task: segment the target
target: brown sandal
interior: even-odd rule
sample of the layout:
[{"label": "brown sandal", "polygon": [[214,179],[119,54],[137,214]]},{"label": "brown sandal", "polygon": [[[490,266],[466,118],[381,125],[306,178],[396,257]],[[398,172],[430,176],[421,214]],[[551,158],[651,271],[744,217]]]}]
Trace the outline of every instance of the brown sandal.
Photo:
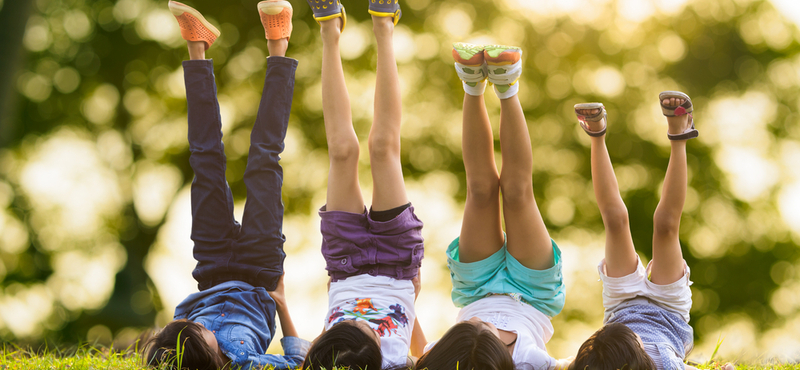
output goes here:
[{"label": "brown sandal", "polygon": [[[598,137],[605,135],[607,127],[607,113],[602,103],[581,103],[573,105],[580,125],[589,136]],[[589,129],[587,122],[597,122],[603,119],[606,119],[606,125],[599,131],[593,131]],[[583,115],[578,111],[585,110],[593,110],[595,109],[600,109],[600,111],[593,115]]]},{"label": "brown sandal", "polygon": [[[690,97],[685,93],[677,91],[664,91],[659,94],[659,103],[661,107],[663,115],[669,117],[675,117],[688,114],[690,126],[680,134],[668,134],[668,138],[671,140],[686,140],[698,137],[700,133],[695,128],[693,120],[693,106]],[[678,106],[667,106],[663,104],[663,100],[672,98],[685,99],[684,103]]]}]

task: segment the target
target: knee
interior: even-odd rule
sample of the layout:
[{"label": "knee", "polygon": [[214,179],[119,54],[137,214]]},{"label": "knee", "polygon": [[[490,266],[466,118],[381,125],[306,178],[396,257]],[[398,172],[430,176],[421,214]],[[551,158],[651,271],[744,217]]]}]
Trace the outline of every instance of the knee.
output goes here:
[{"label": "knee", "polygon": [[654,234],[658,236],[677,236],[679,232],[680,222],[680,215],[676,216],[664,211],[660,211],[657,209],[654,215],[653,221],[654,227]]},{"label": "knee", "polygon": [[369,138],[368,145],[370,157],[370,161],[397,160],[400,156],[400,139],[389,135],[372,134]]},{"label": "knee", "polygon": [[333,145],[329,144],[328,153],[331,162],[357,162],[359,158],[360,150],[359,144],[357,140],[342,140]]},{"label": "knee", "polygon": [[498,201],[499,193],[499,180],[483,180],[481,181],[470,181],[467,185],[467,196],[469,200],[480,205],[490,204]]},{"label": "knee", "polygon": [[532,181],[525,181],[525,178],[520,181],[502,181],[505,179],[501,179],[500,186],[502,193],[504,205],[526,205],[534,200]]},{"label": "knee", "polygon": [[602,218],[606,229],[611,230],[624,230],[629,228],[629,215],[627,209],[624,207],[613,207],[603,211],[602,214]]}]

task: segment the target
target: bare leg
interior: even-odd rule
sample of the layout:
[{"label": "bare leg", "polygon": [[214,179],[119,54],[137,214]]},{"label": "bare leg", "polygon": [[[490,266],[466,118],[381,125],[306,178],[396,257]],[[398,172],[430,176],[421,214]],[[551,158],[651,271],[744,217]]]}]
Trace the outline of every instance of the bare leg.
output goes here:
[{"label": "bare leg", "polygon": [[510,98],[501,100],[500,138],[503,164],[500,176],[500,186],[502,193],[504,218],[506,226],[508,251],[527,268],[542,270],[552,267],[554,263],[553,250],[550,237],[536,203],[532,186],[532,153],[529,133],[523,111],[516,94]]},{"label": "bare leg", "polygon": [[327,192],[327,210],[360,213],[364,211],[364,204],[358,180],[358,174],[359,142],[352,125],[349,96],[346,86],[339,50],[339,42],[341,23],[341,17],[321,22],[321,32],[323,44],[322,87],[323,112],[330,162]]},{"label": "bare leg", "polygon": [[[606,233],[606,244],[605,251],[606,273],[608,277],[623,277],[636,271],[638,259],[633,242],[630,230],[628,212],[619,192],[619,188],[607,149],[604,136],[591,138],[591,167],[593,186],[598,205],[603,221]],[[591,131],[600,131],[606,124],[605,119],[597,122],[587,122]],[[584,114],[596,114],[599,110],[584,110]]]},{"label": "bare leg", "polygon": [[500,214],[499,187],[499,176],[494,159],[493,136],[488,114],[485,107],[483,95],[477,96],[465,94],[463,106],[463,132],[462,137],[463,157],[467,178],[467,196],[459,244],[459,256],[461,262],[474,262],[487,258],[500,249],[504,242]]},{"label": "bare leg", "polygon": [[190,59],[193,60],[201,60],[205,59],[205,43],[202,41],[187,41],[187,46],[189,51]]},{"label": "bare leg", "polygon": [[[662,197],[656,209],[654,216],[653,256],[651,275],[651,282],[663,285],[672,283],[680,279],[684,273],[684,262],[679,241],[679,232],[680,220],[685,200],[687,184],[687,173],[686,140],[680,141],[670,141],[671,147],[671,153],[662,191]],[[667,117],[670,134],[678,134],[688,127],[688,115],[676,117]],[[674,107],[682,104],[685,100],[672,98],[663,103]]]},{"label": "bare leg", "polygon": [[380,17],[372,16],[373,28],[377,43],[377,71],[374,108],[374,118],[369,137],[369,148],[373,185],[372,208],[376,211],[383,211],[398,207],[408,203],[400,157],[401,95],[398,72],[394,55],[392,37],[394,26],[391,17]]}]

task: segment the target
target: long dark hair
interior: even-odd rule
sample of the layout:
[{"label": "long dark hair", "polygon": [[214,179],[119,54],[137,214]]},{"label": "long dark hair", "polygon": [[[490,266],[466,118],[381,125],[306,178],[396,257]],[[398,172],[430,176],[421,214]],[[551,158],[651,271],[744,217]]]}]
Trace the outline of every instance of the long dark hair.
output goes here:
[{"label": "long dark hair", "polygon": [[[215,349],[210,347],[203,337],[202,326],[192,321],[182,319],[173,321],[166,326],[159,332],[147,341],[143,347],[143,357],[144,365],[157,367],[163,364],[170,369],[215,370],[222,368],[226,365],[218,355]],[[180,364],[178,364],[179,352],[181,353]],[[177,345],[180,340],[180,352]]]},{"label": "long dark hair", "polygon": [[513,360],[504,343],[491,332],[470,322],[462,322],[455,325],[426,353],[418,361],[414,369],[425,370],[511,370],[515,369]]},{"label": "long dark hair", "polygon": [[301,368],[305,370],[320,370],[324,369],[331,370],[335,368],[341,369],[348,368],[352,370],[380,370],[382,365],[382,355],[380,346],[374,337],[370,336],[366,333],[351,320],[347,320],[334,325],[313,342]]},{"label": "long dark hair", "polygon": [[620,323],[613,323],[605,326],[597,331],[582,344],[575,359],[570,367],[570,370],[615,370],[619,369],[632,370],[655,370],[656,368],[651,357],[645,352],[636,335],[630,328]]}]

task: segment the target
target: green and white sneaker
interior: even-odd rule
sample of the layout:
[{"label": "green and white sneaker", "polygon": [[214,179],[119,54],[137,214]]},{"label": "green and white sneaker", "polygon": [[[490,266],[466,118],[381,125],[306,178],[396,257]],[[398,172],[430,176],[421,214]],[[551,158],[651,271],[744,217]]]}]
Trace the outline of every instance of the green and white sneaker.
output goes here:
[{"label": "green and white sneaker", "polygon": [[464,89],[467,94],[477,96],[482,95],[485,91],[487,75],[487,67],[484,55],[484,46],[466,43],[453,43],[452,55],[455,61],[455,67],[458,77],[462,80]]},{"label": "green and white sneaker", "polygon": [[519,88],[518,81],[522,72],[522,51],[519,47],[500,45],[488,45],[484,47],[484,58],[486,61],[488,74],[487,75],[488,81],[494,84],[497,96],[501,99],[507,99],[518,93]]}]

